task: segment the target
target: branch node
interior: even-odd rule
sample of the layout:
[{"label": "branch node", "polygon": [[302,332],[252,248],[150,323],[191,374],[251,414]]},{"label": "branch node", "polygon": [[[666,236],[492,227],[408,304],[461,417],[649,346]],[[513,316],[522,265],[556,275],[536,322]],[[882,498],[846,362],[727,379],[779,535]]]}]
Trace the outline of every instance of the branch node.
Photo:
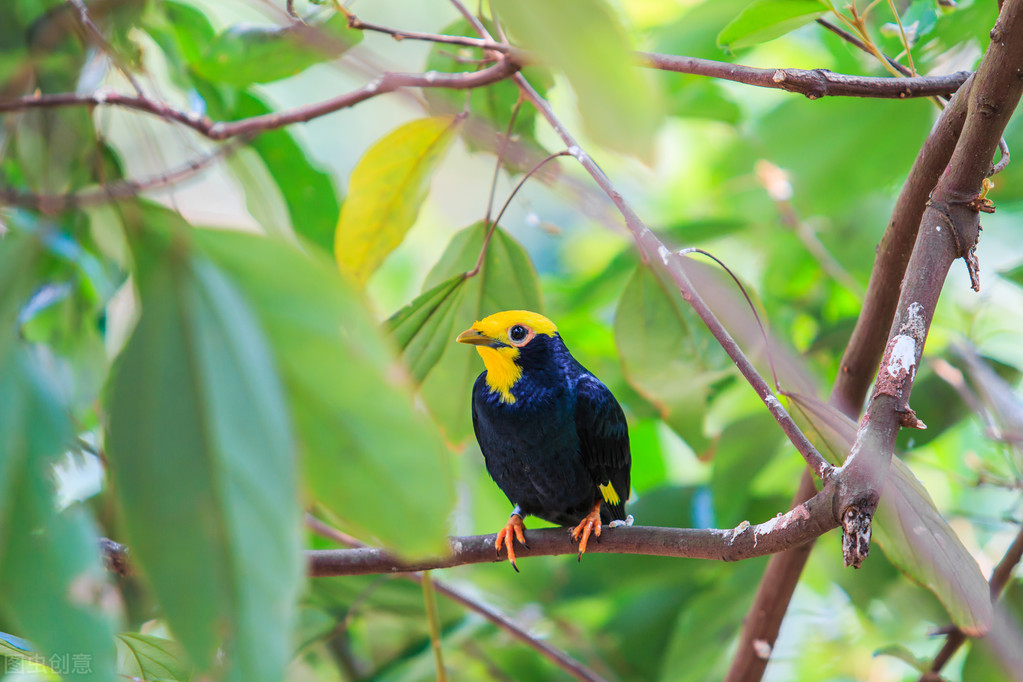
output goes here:
[{"label": "branch node", "polygon": [[900,410],[900,415],[899,422],[902,427],[923,430],[927,430],[927,425],[918,418],[914,410],[913,410],[907,405]]},{"label": "branch node", "polygon": [[842,526],[843,532],[842,545],[844,562],[847,567],[860,568],[863,561],[869,556],[873,511],[876,507],[876,499],[874,504],[868,504],[864,501],[855,503],[846,508],[842,515]]}]

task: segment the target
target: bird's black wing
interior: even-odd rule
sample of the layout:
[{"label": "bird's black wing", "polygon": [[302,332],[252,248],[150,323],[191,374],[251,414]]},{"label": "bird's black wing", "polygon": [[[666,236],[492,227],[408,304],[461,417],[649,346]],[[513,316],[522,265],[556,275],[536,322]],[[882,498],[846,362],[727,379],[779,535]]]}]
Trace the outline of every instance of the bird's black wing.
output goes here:
[{"label": "bird's black wing", "polygon": [[630,478],[631,458],[626,418],[618,402],[604,384],[587,372],[580,379],[577,386],[576,422],[583,461],[601,488],[601,492],[612,519],[625,519],[625,503],[630,493]]}]

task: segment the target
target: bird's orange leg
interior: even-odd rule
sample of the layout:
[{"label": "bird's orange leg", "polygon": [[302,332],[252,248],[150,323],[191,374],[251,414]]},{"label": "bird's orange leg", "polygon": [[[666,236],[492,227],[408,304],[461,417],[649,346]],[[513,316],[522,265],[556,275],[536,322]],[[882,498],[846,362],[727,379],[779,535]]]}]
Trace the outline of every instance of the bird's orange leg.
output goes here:
[{"label": "bird's orange leg", "polygon": [[505,527],[500,530],[497,535],[495,541],[495,547],[499,556],[503,543],[506,548],[509,561],[516,572],[520,572],[516,565],[514,548],[513,547],[515,538],[521,544],[528,549],[524,536],[524,532],[525,528],[522,519],[518,512],[518,507],[510,517]]},{"label": "bird's orange leg", "polygon": [[601,533],[600,503],[599,499],[594,505],[590,513],[572,530],[572,538],[579,541],[579,548],[578,561],[581,561],[581,556],[586,550],[588,540],[593,533],[598,539]]}]

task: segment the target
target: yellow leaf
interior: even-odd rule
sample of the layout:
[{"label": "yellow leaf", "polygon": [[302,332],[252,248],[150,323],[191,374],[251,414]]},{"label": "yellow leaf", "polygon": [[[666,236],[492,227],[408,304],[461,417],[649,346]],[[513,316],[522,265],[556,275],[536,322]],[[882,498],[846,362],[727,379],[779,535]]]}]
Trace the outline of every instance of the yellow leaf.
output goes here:
[{"label": "yellow leaf", "polygon": [[415,220],[427,192],[430,175],[449,144],[461,118],[454,116],[439,116],[412,121],[399,127],[377,142],[368,150],[353,170],[335,234],[335,255],[339,267],[361,286],[402,241]]}]

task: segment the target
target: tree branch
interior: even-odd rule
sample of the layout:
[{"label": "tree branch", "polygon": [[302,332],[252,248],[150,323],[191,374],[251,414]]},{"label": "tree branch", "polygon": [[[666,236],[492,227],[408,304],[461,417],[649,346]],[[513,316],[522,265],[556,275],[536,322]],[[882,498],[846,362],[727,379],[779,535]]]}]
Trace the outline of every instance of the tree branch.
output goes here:
[{"label": "tree branch", "polygon": [[[770,559],[763,575],[753,602],[743,621],[736,652],[725,678],[725,682],[756,682],[761,679],[768,663],[793,593],[806,563],[815,544],[815,538],[806,543],[773,555]],[[811,499],[817,491],[809,470],[805,470],[793,501],[794,506]]]},{"label": "tree branch", "polygon": [[831,402],[849,417],[857,419],[878,364],[897,305],[900,288],[929,196],[950,159],[966,118],[969,92],[973,81],[969,79],[944,109],[917,156],[896,202],[887,228],[876,250],[877,254],[860,314],[839,366],[840,370],[831,392]]},{"label": "tree branch", "polygon": [[970,88],[967,119],[947,169],[939,179],[921,220],[871,400],[848,459],[837,475],[838,507],[843,520],[843,546],[847,565],[858,566],[869,552],[870,526],[894,450],[895,438],[901,426],[921,426],[909,405],[911,391],[940,292],[952,261],[964,257],[975,289],[979,289],[979,273],[974,251],[979,234],[979,213],[991,208],[982,195],[983,185],[1005,127],[1023,92],[1023,81],[1017,75],[1023,71],[1023,41],[1004,38],[1023,33],[1023,0],[1008,0],[991,32],[992,40]]},{"label": "tree branch", "polygon": [[[772,554],[802,544],[838,526],[832,510],[832,489],[826,485],[825,491],[784,514],[758,525],[742,524],[734,529],[690,529],[635,526],[631,527],[605,528],[598,543],[590,543],[585,554],[613,553],[733,561]],[[451,537],[451,552],[447,556],[405,561],[386,551],[374,548],[334,550],[310,550],[306,552],[309,575],[316,577],[423,571],[472,564],[504,561],[495,551],[495,535]],[[516,548],[517,557],[577,554],[578,549],[571,539],[568,527],[526,530],[527,547]]]},{"label": "tree branch", "polygon": [[841,96],[900,99],[949,95],[955,92],[969,76],[969,72],[959,72],[942,76],[902,78],[857,76],[834,73],[824,69],[807,70],[799,69],[764,69],[698,58],[650,53],[638,53],[639,58],[645,66],[673,72],[706,76],[762,87],[780,89],[804,95],[812,100],[828,96]]},{"label": "tree branch", "polygon": [[415,74],[388,72],[362,87],[324,101],[230,122],[218,122],[191,112],[181,111],[166,103],[143,97],[105,91],[82,95],[73,93],[35,94],[24,97],[0,101],[0,113],[40,108],[55,108],[71,106],[116,106],[154,115],[167,121],[182,124],[211,139],[222,140],[244,135],[253,135],[295,123],[305,122],[350,107],[377,96],[403,88],[473,89],[506,79],[521,68],[514,62],[501,56],[494,65],[476,72]]},{"label": "tree branch", "polygon": [[[968,80],[943,112],[923,146],[896,203],[889,226],[879,246],[866,297],[854,331],[847,346],[831,393],[830,402],[853,419],[858,419],[874,370],[878,365],[898,299],[897,295],[929,193],[950,158],[966,114],[967,94],[972,81]],[[752,605],[745,618],[738,645],[727,679],[733,682],[754,682],[762,678],[770,657],[761,655],[764,648],[756,643],[765,642],[768,652],[772,650],[792,596],[813,546],[812,542],[772,556],[762,578]],[[794,501],[798,503],[813,492],[812,480],[807,472],[803,477]]]}]

